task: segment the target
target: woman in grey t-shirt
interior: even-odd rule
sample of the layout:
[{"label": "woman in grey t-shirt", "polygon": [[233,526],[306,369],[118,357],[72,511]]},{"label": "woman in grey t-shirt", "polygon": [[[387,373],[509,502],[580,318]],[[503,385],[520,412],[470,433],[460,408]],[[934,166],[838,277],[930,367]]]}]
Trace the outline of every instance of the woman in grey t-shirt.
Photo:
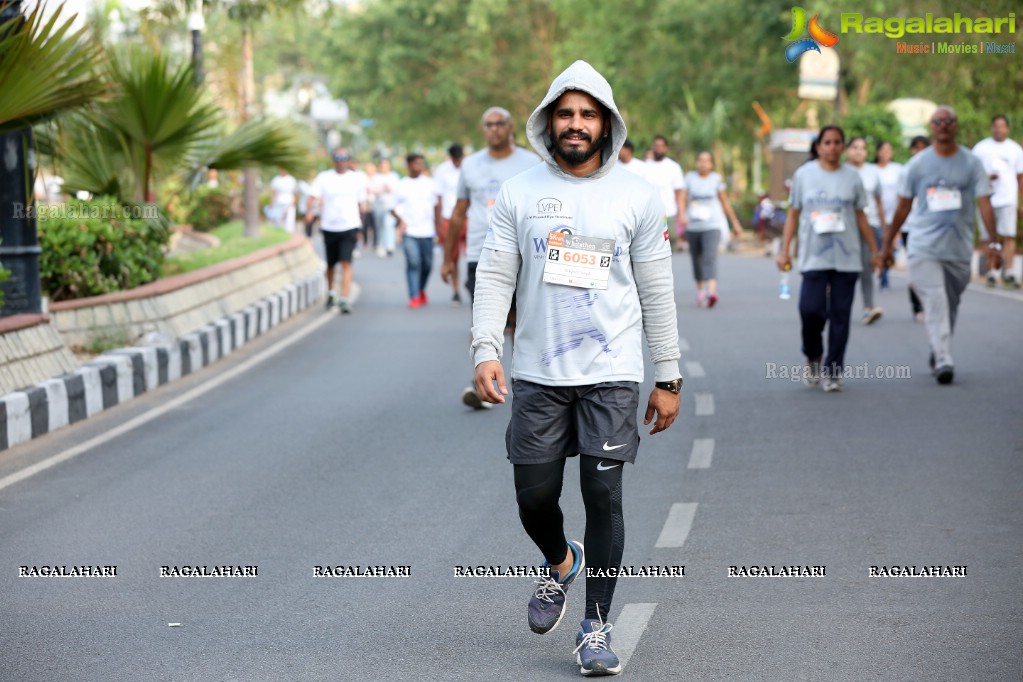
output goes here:
[{"label": "woman in grey t-shirt", "polygon": [[720,240],[724,231],[731,225],[735,235],[739,237],[743,231],[725,192],[725,186],[719,174],[713,171],[713,158],[710,151],[702,151],[696,157],[696,171],[690,171],[685,177],[686,189],[684,193],[683,217],[693,265],[693,273],[697,286],[697,307],[713,307],[718,300],[716,267]]},{"label": "woman in grey t-shirt", "polygon": [[[845,142],[841,127],[830,125],[821,129],[816,142],[817,159],[801,166],[793,176],[789,211],[784,228],[782,248],[777,260],[779,270],[791,270],[790,245],[798,227],[799,251],[799,269],[803,276],[799,300],[799,308],[802,325],[802,347],[807,366],[803,382],[815,387],[822,379],[825,392],[842,390],[841,381],[856,283],[862,269],[860,250],[862,244],[869,248],[875,265],[880,265],[873,233],[864,214],[866,199],[862,182],[856,170],[840,161]],[[826,324],[829,328],[827,356],[824,357],[823,331]]]},{"label": "woman in grey t-shirt", "polygon": [[[867,202],[863,211],[874,234],[874,243],[880,248],[882,237],[886,223],[884,218],[886,209],[883,205],[880,173],[876,166],[867,162],[868,149],[865,138],[859,135],[850,139],[846,148],[846,161],[857,170],[863,184]],[[860,282],[864,306],[863,323],[869,325],[881,318],[883,311],[880,307],[875,305],[875,293],[872,266],[869,249],[861,244],[861,254],[863,265]]]}]

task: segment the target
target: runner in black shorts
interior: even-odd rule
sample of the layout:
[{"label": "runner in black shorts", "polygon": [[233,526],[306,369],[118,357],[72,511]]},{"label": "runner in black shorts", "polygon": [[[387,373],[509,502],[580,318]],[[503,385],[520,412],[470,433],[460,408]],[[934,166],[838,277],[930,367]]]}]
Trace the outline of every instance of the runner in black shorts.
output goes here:
[{"label": "runner in black shorts", "polygon": [[[352,278],[352,258],[362,223],[362,215],[368,208],[368,191],[367,182],[364,175],[351,170],[349,162],[351,158],[346,149],[337,149],[333,156],[335,168],[321,172],[312,183],[306,213],[307,231],[315,213],[315,206],[320,205],[320,231],[323,236],[326,261],[327,309],[337,304],[341,312],[346,314],[351,312],[350,293]],[[335,267],[340,262],[342,272],[340,301],[334,291]]]},{"label": "runner in black shorts", "polygon": [[[529,629],[541,635],[553,631],[564,617],[567,591],[588,565],[603,571],[585,577],[585,615],[576,634],[574,653],[582,675],[617,674],[622,666],[611,646],[610,608],[616,582],[608,568],[621,566],[624,548],[622,474],[625,464],[635,462],[638,446],[639,383],[644,379],[643,338],[645,334],[657,380],[646,407],[644,424],[652,424],[651,435],[667,429],[678,416],[681,382],[670,247],[664,227],[664,207],[655,189],[641,178],[615,165],[626,131],[606,80],[587,63],[578,61],[559,77],[526,125],[529,140],[546,163],[531,168],[506,181],[499,192],[478,266],[470,276],[475,286],[473,342],[476,393],[490,403],[503,403],[508,392],[501,357],[504,347],[503,327],[514,294],[518,300],[518,319],[511,366],[513,401],[505,446],[512,465],[520,520],[543,556],[550,575],[538,581],[527,607]],[[586,512],[585,544],[566,538],[560,501],[565,461],[579,454],[582,497]]]}]

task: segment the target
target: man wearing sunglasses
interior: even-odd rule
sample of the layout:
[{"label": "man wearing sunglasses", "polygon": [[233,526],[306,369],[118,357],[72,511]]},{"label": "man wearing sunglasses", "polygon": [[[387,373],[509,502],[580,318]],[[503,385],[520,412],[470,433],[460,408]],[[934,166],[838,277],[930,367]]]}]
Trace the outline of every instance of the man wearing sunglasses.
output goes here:
[{"label": "man wearing sunglasses", "polygon": [[935,110],[930,121],[933,144],[912,158],[903,174],[898,192],[899,202],[884,241],[883,261],[891,265],[893,243],[909,214],[908,271],[911,286],[918,292],[923,304],[931,351],[929,364],[938,383],[944,385],[952,383],[954,375],[951,340],[961,296],[970,280],[974,233],[974,203],[979,211],[987,234],[989,253],[998,243],[995,216],[991,202],[992,188],[983,164],[977,156],[957,143],[958,122],[955,110],[943,104]]},{"label": "man wearing sunglasses", "polygon": [[[351,157],[346,149],[340,148],[333,153],[334,168],[320,173],[313,182],[306,214],[308,222],[318,204],[320,208],[320,227],[323,237],[327,268],[326,275],[328,293],[327,308],[337,305],[342,314],[351,313],[350,294],[352,279],[352,255],[357,243],[359,230],[362,226],[362,214],[368,210],[368,189],[365,175],[351,171]],[[341,295],[339,300],[335,292],[335,266],[341,262]]]},{"label": "man wearing sunglasses", "polygon": [[[467,230],[467,246],[466,250],[467,270],[466,286],[472,302],[474,297],[477,268],[493,210],[500,188],[506,180],[540,163],[539,157],[514,143],[511,113],[500,107],[491,107],[484,112],[482,121],[487,147],[469,156],[463,161],[456,194],[457,199],[447,231],[441,275],[444,281],[450,283],[456,271],[456,250],[463,230]],[[474,387],[468,387],[463,392],[463,403],[475,409],[490,408],[491,404],[480,399]],[[508,318],[510,327],[514,325],[514,307]]]}]

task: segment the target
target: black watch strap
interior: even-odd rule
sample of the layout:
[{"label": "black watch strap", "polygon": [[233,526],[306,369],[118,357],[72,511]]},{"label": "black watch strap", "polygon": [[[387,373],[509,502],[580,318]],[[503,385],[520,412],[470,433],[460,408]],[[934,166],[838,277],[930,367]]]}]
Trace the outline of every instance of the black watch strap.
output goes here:
[{"label": "black watch strap", "polygon": [[667,382],[655,382],[655,387],[664,390],[677,394],[681,392],[683,384],[683,380],[681,377]]}]

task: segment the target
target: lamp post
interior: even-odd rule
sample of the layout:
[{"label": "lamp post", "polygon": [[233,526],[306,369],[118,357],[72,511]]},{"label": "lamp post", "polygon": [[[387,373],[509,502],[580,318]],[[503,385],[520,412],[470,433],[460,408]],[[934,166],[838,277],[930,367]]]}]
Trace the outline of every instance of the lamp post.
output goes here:
[{"label": "lamp post", "polygon": [[[39,259],[41,251],[38,242],[34,195],[35,163],[31,127],[28,126],[0,136],[0,263],[12,273],[10,279],[0,285],[4,295],[3,306],[0,310],[0,317],[41,312],[41,293]],[[0,25],[13,21],[9,30],[20,31],[23,25],[22,2],[18,0],[2,6],[0,10]]]},{"label": "lamp post", "polygon": [[192,43],[192,62],[194,73],[194,81],[196,86],[200,86],[204,78],[203,65],[203,54],[202,33],[205,29],[205,22],[203,14],[203,4],[202,0],[195,0],[192,10],[189,14],[188,19],[188,28],[191,33]]}]

